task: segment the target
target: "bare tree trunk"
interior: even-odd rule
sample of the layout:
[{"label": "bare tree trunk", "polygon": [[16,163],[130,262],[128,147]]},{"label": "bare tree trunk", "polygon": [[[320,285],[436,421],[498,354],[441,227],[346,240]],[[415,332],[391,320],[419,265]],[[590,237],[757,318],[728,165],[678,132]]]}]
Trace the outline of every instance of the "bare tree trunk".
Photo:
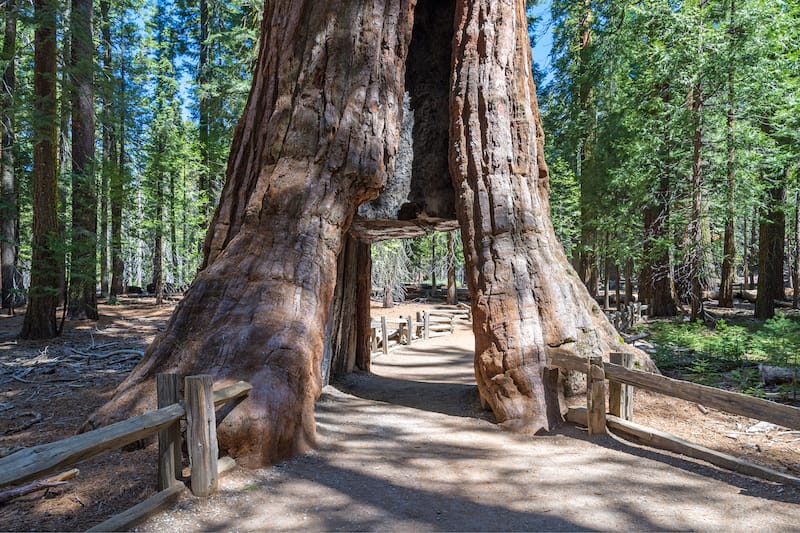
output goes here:
[{"label": "bare tree trunk", "polygon": [[95,146],[94,78],[93,0],[72,0],[70,23],[72,40],[70,68],[72,108],[72,240],[68,314],[71,319],[98,319],[96,292],[97,274],[96,270],[97,236],[97,199],[94,170]]},{"label": "bare tree trunk", "polygon": [[[70,123],[71,119],[71,83],[69,73],[69,60],[71,56],[71,32],[66,28],[61,34],[61,62],[56,66],[61,68],[59,84],[60,94],[60,107],[58,115],[59,129],[57,136],[58,143],[57,160],[58,197],[57,201],[58,219],[58,239],[59,245],[55,248],[57,255],[59,273],[58,300],[57,306],[66,308],[68,297],[68,276],[69,258],[67,222],[71,216],[71,205],[69,201],[72,186],[71,169]],[[63,19],[70,20],[71,2],[64,2]]]},{"label": "bare tree trunk", "polygon": [[754,207],[753,212],[753,218],[751,223],[750,242],[750,247],[748,251],[750,269],[749,280],[751,288],[756,286],[755,276],[757,267],[757,255],[754,249],[757,242],[757,229],[759,217],[759,212],[758,207]]},{"label": "bare tree trunk", "polygon": [[625,263],[625,305],[628,305],[633,302],[633,281],[634,263],[632,258],[628,258]]},{"label": "bare tree trunk", "polygon": [[115,296],[122,295],[124,290],[123,278],[124,274],[124,264],[122,256],[122,208],[124,201],[124,187],[126,171],[126,101],[126,57],[123,37],[123,47],[120,59],[119,97],[120,101],[119,126],[117,140],[117,160],[115,170],[111,175],[109,198],[110,202],[111,232],[111,284],[110,295]]},{"label": "bare tree trunk", "polygon": [[491,407],[497,419],[509,427],[534,431],[550,428],[561,420],[558,372],[546,369],[547,352],[558,349],[581,355],[627,350],[568,262],[549,220],[549,177],[543,157],[543,138],[530,66],[531,58],[524,2],[497,2],[486,0],[457,2],[454,46],[451,103],[451,173],[455,189],[474,318],[476,378],[481,395]]},{"label": "bare tree trunk", "polygon": [[57,205],[57,182],[56,135],[57,131],[56,66],[56,15],[59,4],[53,0],[34,0],[34,11],[37,22],[34,37],[34,110],[38,119],[34,124],[34,158],[32,179],[33,191],[33,230],[31,276],[29,299],[20,337],[26,339],[44,339],[53,337],[57,334],[55,310],[58,297],[59,271],[60,262],[55,247],[58,236]]},{"label": "bare tree trunk", "polygon": [[161,305],[163,302],[163,267],[164,237],[164,195],[163,191],[164,179],[163,173],[159,172],[156,177],[157,181],[155,199],[155,212],[154,235],[152,265],[152,284],[156,305]]},{"label": "bare tree trunk", "polygon": [[[254,385],[252,395],[219,425],[220,446],[247,466],[264,464],[307,449],[315,440],[313,407],[320,390],[325,331],[337,276],[337,260],[357,205],[378,195],[394,165],[401,122],[405,64],[415,4],[409,0],[342,0],[323,3],[298,0],[265,3],[260,52],[249,100],[233,141],[226,186],[205,242],[205,260],[197,277],[163,332],[148,349],[142,362],[88,425],[110,420],[154,403],[154,373],[169,370],[180,373],[209,372],[219,384],[244,378]],[[452,81],[450,163],[469,274],[476,339],[476,372],[479,389],[502,423],[522,430],[548,428],[561,419],[557,371],[546,370],[546,353],[556,349],[584,355],[627,350],[569,265],[549,221],[548,180],[533,82],[524,3],[459,0],[456,7]]]},{"label": "bare tree trunk", "polygon": [[457,295],[455,268],[455,240],[453,230],[447,233],[447,255],[448,267],[447,298],[447,303],[453,305],[458,304]]},{"label": "bare tree trunk", "polygon": [[2,76],[2,87],[0,87],[0,104],[3,108],[0,112],[0,148],[2,152],[0,159],[0,197],[3,201],[0,205],[0,266],[0,276],[2,280],[2,289],[0,307],[6,307],[12,315],[18,299],[17,291],[22,288],[17,286],[17,262],[19,246],[18,227],[19,223],[18,208],[17,178],[15,172],[15,101],[16,84],[15,59],[17,32],[17,9],[16,0],[7,0],[4,10],[5,20],[2,55],[2,61],[5,66]]},{"label": "bare tree trunk", "polygon": [[406,54],[411,33],[412,5],[409,0],[339,0],[322,3],[298,0],[265,3],[260,50],[249,100],[234,136],[225,187],[205,242],[205,258],[200,272],[176,310],[166,330],[149,348],[142,362],[116,392],[114,399],[92,417],[92,424],[153,404],[153,374],[170,369],[180,373],[211,372],[217,382],[245,379],[255,386],[250,398],[220,424],[220,446],[248,465],[262,465],[310,448],[315,439],[313,404],[320,391],[324,333],[336,279],[337,256],[357,205],[377,196],[393,166],[399,134]]},{"label": "bare tree trunk", "polygon": [[348,233],[338,257],[336,286],[325,336],[326,344],[322,367],[323,382],[327,384],[329,377],[338,377],[348,374],[356,368],[369,373],[371,367],[370,324],[371,263],[370,244],[359,241]]},{"label": "bare tree trunk", "polygon": [[662,174],[659,187],[652,200],[655,204],[646,206],[644,212],[644,219],[645,237],[643,247],[644,262],[639,281],[639,290],[640,298],[648,307],[648,315],[653,317],[662,316],[675,316],[677,311],[673,295],[669,248],[664,242],[668,235],[667,222],[669,218],[669,179],[666,175]]},{"label": "bare tree trunk", "polygon": [[113,101],[111,39],[110,0],[101,0],[99,4],[101,21],[101,44],[103,52],[102,59],[100,88],[101,102],[101,152],[102,162],[100,170],[101,174],[99,229],[100,261],[100,279],[101,293],[107,296],[111,294],[111,284],[109,264],[110,252],[109,201],[111,178],[116,162],[112,103]]},{"label": "bare tree trunk", "polygon": [[782,179],[778,178],[769,190],[767,210],[759,225],[759,241],[757,297],[755,307],[755,318],[768,319],[774,315],[775,299],[783,299],[783,275],[784,253],[785,221],[784,207],[785,199],[785,186]]},{"label": "bare tree trunk", "polygon": [[436,275],[436,235],[435,231],[430,233],[431,243],[431,296],[434,297],[436,296],[438,285]]},{"label": "bare tree trunk", "polygon": [[800,183],[795,184],[795,202],[793,232],[794,232],[793,247],[793,257],[791,277],[793,282],[792,285],[793,289],[792,308],[797,309],[800,303]]},{"label": "bare tree trunk", "polygon": [[199,179],[200,193],[204,195],[201,207],[203,226],[210,218],[212,211],[212,203],[214,199],[214,193],[210,154],[211,132],[211,114],[210,97],[208,84],[209,78],[209,63],[210,51],[208,43],[209,31],[209,9],[208,0],[199,0],[199,10],[200,20],[198,50],[198,73],[197,80],[200,91],[199,100],[199,132],[198,136],[201,161],[201,167]]},{"label": "bare tree trunk", "polygon": [[743,218],[743,225],[742,229],[743,243],[742,251],[743,259],[742,263],[743,269],[743,282],[742,286],[743,290],[749,290],[750,286],[749,282],[750,268],[750,247],[748,237],[749,235],[747,222],[748,218],[746,214]]},{"label": "bare tree trunk", "polygon": [[692,162],[691,189],[691,209],[689,227],[687,232],[688,254],[687,262],[689,266],[690,285],[691,321],[703,318],[703,285],[705,274],[703,228],[703,172],[702,163],[704,91],[701,83],[697,82],[692,89],[691,102],[691,107],[694,119],[694,128],[692,140],[693,151]]},{"label": "bare tree trunk", "polygon": [[[735,239],[735,163],[736,157],[735,134],[735,96],[734,73],[736,61],[731,57],[727,65],[728,70],[727,77],[727,133],[726,140],[728,156],[727,161],[727,211],[724,231],[723,258],[719,297],[719,307],[733,308],[733,283],[735,275],[736,244]],[[729,34],[729,52],[732,57],[736,44],[735,22],[736,4],[735,0],[730,0],[728,28]]]},{"label": "bare tree trunk", "polygon": [[593,10],[590,0],[582,0],[582,10],[579,22],[577,67],[578,73],[578,103],[580,114],[580,131],[577,175],[580,185],[581,229],[579,275],[593,297],[597,295],[598,285],[597,244],[597,233],[594,227],[594,217],[596,213],[597,195],[594,191],[596,185],[592,157],[594,145],[595,113],[593,98],[593,86],[589,71],[589,64],[591,56]]}]

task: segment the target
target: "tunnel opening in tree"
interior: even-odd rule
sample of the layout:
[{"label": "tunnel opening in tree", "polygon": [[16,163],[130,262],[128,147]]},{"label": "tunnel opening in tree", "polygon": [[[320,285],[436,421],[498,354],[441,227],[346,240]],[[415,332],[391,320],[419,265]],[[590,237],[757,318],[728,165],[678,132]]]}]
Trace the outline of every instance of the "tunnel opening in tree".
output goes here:
[{"label": "tunnel opening in tree", "polygon": [[[163,333],[156,338],[137,367],[87,425],[103,424],[149,407],[156,372],[210,373],[218,384],[247,379],[253,386],[251,397],[219,426],[220,447],[247,467],[267,464],[312,448],[315,442],[314,404],[323,385],[322,365],[332,330],[339,329],[344,340],[367,332],[363,322],[370,292],[352,275],[363,271],[363,245],[379,238],[404,237],[460,226],[476,337],[476,378],[480,393],[499,421],[514,429],[537,431],[550,428],[561,419],[556,372],[547,369],[547,353],[556,349],[583,356],[628,350],[568,263],[549,220],[548,175],[542,154],[543,139],[532,77],[525,2],[455,1],[354,0],[319,3],[307,0],[266,2],[252,89],[233,139],[224,189],[205,240],[203,265]],[[429,86],[433,66],[409,60],[415,16],[419,17],[417,46],[428,38],[437,52],[413,51],[444,69],[445,48],[450,55],[448,74]],[[447,114],[440,116],[424,111],[445,86]],[[396,196],[392,194],[398,168],[411,168],[408,184]],[[414,141],[414,155],[404,163],[400,145],[404,133]],[[344,331],[342,317],[353,309],[361,313],[358,326]],[[356,306],[343,306],[338,319],[335,306],[349,290]],[[381,193],[395,200],[358,209]],[[450,189],[438,149],[445,145]],[[413,112],[413,125],[403,111],[404,101]],[[443,28],[453,29],[449,46]],[[415,154],[432,151],[431,160]]]}]

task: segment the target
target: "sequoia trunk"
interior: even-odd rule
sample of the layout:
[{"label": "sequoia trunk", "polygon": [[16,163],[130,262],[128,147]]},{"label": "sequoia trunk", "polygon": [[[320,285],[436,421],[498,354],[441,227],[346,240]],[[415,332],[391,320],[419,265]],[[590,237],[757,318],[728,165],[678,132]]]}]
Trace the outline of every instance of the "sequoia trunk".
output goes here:
[{"label": "sequoia trunk", "polygon": [[264,9],[260,52],[249,99],[234,136],[225,188],[205,241],[205,258],[201,271],[172,316],[166,331],[150,346],[141,364],[118,389],[113,400],[96,413],[90,423],[102,422],[152,404],[155,373],[169,370],[183,374],[202,372],[212,374],[217,384],[243,379],[255,386],[248,401],[239,406],[220,426],[220,446],[249,465],[262,465],[310,448],[315,439],[313,407],[320,390],[324,333],[336,277],[337,255],[357,205],[377,195],[394,163],[403,93],[404,63],[410,37],[412,6],[411,0],[342,0],[322,3],[309,1],[267,1]]},{"label": "sequoia trunk", "polygon": [[543,138],[532,76],[524,2],[471,1],[457,2],[451,99],[451,174],[454,184],[474,317],[476,379],[481,393],[499,421],[510,427],[532,431],[549,428],[562,418],[558,398],[558,372],[546,369],[546,354],[552,350],[564,350],[580,356],[627,350],[569,263],[555,235],[549,216],[549,185],[547,168],[543,159]]},{"label": "sequoia trunk", "polygon": [[[400,131],[406,59],[416,1],[410,0],[341,0],[322,3],[307,1],[266,1],[260,51],[250,96],[234,137],[225,187],[205,242],[205,260],[194,283],[176,309],[166,329],[149,348],[144,359],[90,423],[105,422],[152,404],[156,372],[211,373],[218,384],[243,379],[253,384],[252,395],[219,426],[220,446],[246,465],[262,465],[307,449],[315,441],[313,406],[321,388],[326,325],[332,308],[335,318],[350,301],[366,307],[368,276],[353,277],[339,270],[366,263],[354,242],[342,246],[357,205],[378,195],[394,165]],[[549,220],[548,179],[533,83],[524,1],[456,0],[451,79],[449,164],[454,187],[473,305],[478,387],[500,421],[522,429],[548,428],[562,417],[558,400],[558,372],[546,370],[546,353],[558,349],[581,355],[627,350],[565,258]],[[351,330],[331,323],[329,342],[330,364],[343,359],[332,353],[352,340]],[[343,366],[369,368],[362,352]],[[348,281],[331,306],[336,279]],[[365,314],[356,315],[358,330],[369,324]]]}]

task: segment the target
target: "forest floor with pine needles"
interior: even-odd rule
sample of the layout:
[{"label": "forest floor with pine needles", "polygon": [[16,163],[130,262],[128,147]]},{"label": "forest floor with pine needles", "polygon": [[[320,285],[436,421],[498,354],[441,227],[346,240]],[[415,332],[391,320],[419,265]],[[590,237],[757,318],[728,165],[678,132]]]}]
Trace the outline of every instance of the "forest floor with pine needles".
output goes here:
[{"label": "forest floor with pine needles", "polygon": [[[663,529],[797,530],[796,516],[800,513],[800,489],[736,475],[701,462],[630,444],[612,436],[590,441],[584,431],[568,424],[548,436],[524,436],[501,431],[480,404],[472,373],[470,328],[462,324],[454,335],[436,337],[374,358],[374,375],[355,374],[325,391],[317,406],[319,448],[311,453],[263,470],[236,469],[221,478],[221,492],[205,500],[183,495],[176,505],[142,523],[139,531],[273,530],[500,530]],[[15,341],[22,317],[0,317],[0,449],[2,456],[19,447],[48,442],[73,434],[92,410],[109,398],[114,388],[138,361],[137,355],[164,326],[174,305],[155,306],[152,299],[132,297],[115,306],[102,305],[100,323],[67,323],[64,336],[50,342]],[[155,478],[155,445],[146,448],[130,452],[115,451],[78,465],[81,473],[70,483],[15,499],[0,508],[0,530],[84,530],[152,495]],[[799,436],[774,427],[754,433],[755,421],[700,408],[695,404],[637,391],[634,406],[634,421],[796,476],[800,467]],[[409,303],[386,310],[374,307],[372,315],[405,316],[431,304]]]}]

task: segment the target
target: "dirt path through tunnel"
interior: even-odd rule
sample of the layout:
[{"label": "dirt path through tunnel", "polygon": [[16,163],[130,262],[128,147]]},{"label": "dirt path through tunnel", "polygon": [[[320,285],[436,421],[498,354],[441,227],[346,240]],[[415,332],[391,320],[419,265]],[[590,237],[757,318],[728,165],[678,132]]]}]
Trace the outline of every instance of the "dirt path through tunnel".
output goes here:
[{"label": "dirt path through tunnel", "polygon": [[724,472],[706,465],[630,445],[610,437],[590,442],[582,430],[568,426],[552,435],[533,437],[503,432],[488,420],[492,416],[481,410],[472,374],[472,336],[465,327],[453,335],[426,340],[375,358],[373,375],[354,375],[335,387],[327,387],[316,408],[320,443],[317,451],[258,472],[239,470],[223,478],[220,493],[206,500],[184,496],[175,508],[155,516],[137,528],[144,531],[275,530],[526,530],[723,530],[727,531],[764,530],[800,531],[800,498],[796,490]]}]

